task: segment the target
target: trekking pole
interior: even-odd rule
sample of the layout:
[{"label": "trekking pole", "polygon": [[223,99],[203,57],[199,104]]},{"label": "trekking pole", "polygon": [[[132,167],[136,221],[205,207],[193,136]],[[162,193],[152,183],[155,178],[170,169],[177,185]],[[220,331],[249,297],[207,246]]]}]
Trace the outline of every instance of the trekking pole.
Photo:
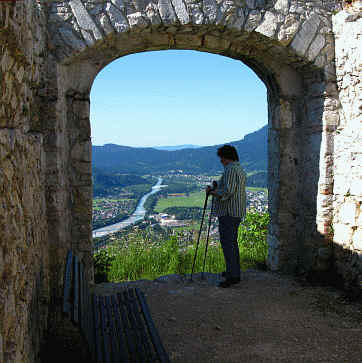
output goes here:
[{"label": "trekking pole", "polygon": [[206,258],[208,249],[209,239],[210,232],[211,226],[213,209],[214,205],[214,197],[212,197],[212,201],[210,213],[209,217],[209,221],[207,235],[205,251],[204,255],[203,268],[201,276],[201,279],[204,280],[204,275]]},{"label": "trekking pole", "polygon": [[202,228],[204,220],[205,213],[207,205],[209,194],[208,192],[206,195],[204,204],[202,217],[199,231],[197,243],[194,257],[193,262],[191,275],[190,280],[192,283],[193,279],[193,275],[196,259],[199,245]]}]

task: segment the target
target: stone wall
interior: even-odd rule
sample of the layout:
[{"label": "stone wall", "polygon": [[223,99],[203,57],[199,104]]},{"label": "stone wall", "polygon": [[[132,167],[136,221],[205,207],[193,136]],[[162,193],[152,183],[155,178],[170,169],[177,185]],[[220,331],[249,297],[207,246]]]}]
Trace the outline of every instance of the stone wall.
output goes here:
[{"label": "stone wall", "polygon": [[[320,249],[326,248],[332,217],[333,164],[330,151],[338,118],[338,97],[334,64],[334,42],[331,19],[333,12],[341,10],[337,1],[258,0],[225,1],[205,0],[196,3],[188,1],[168,0],[149,3],[142,1],[71,0],[67,1],[54,0],[49,7],[49,30],[52,53],[57,62],[58,96],[57,103],[59,111],[55,122],[66,127],[69,133],[63,140],[63,160],[70,175],[63,177],[69,188],[63,192],[71,194],[71,207],[64,205],[62,215],[71,213],[71,240],[78,252],[90,260],[90,217],[87,213],[91,203],[90,196],[91,176],[89,114],[89,94],[93,80],[100,70],[116,58],[136,52],[167,49],[191,49],[220,54],[242,61],[255,71],[264,82],[268,90],[269,124],[269,202],[271,221],[268,236],[269,251],[268,264],[270,269],[291,272],[326,269],[328,264],[319,258]],[[58,223],[52,230],[65,230]]]},{"label": "stone wall", "polygon": [[37,362],[44,331],[61,317],[60,313],[65,255],[69,247],[75,250],[86,264],[88,275],[92,280],[91,212],[91,154],[89,112],[89,95],[93,80],[103,67],[119,57],[136,52],[167,49],[191,49],[224,55],[242,61],[255,71],[266,85],[268,92],[269,122],[269,198],[272,222],[269,229],[269,264],[270,269],[288,272],[323,271],[330,269],[341,274],[350,285],[357,286],[361,279],[362,241],[361,119],[360,56],[361,21],[357,9],[339,12],[339,1],[330,0],[307,2],[296,0],[241,0],[237,2],[208,0],[198,1],[163,0],[152,2],[111,0],[54,0],[50,1],[32,1],[0,2],[0,279],[0,362]]},{"label": "stone wall", "polygon": [[38,360],[40,346],[47,323],[49,296],[49,283],[48,244],[45,195],[45,156],[43,150],[43,135],[38,131],[40,102],[40,97],[45,78],[44,59],[47,53],[46,46],[46,24],[41,7],[32,1],[21,1],[14,3],[0,1],[0,232],[0,362],[33,362]]},{"label": "stone wall", "polygon": [[333,239],[336,246],[336,268],[348,282],[362,286],[362,157],[362,93],[361,72],[362,60],[361,55],[362,21],[361,14],[362,6],[359,0],[354,6],[333,16],[333,28],[335,35],[335,51],[337,82],[340,101],[340,121],[334,137],[334,188],[333,211]]}]

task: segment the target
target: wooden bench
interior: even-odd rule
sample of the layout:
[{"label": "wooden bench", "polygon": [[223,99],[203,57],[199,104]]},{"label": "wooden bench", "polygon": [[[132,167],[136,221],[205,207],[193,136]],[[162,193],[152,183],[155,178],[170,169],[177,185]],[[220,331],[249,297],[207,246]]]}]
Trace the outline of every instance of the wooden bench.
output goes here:
[{"label": "wooden bench", "polygon": [[90,293],[89,286],[85,278],[83,265],[70,250],[67,256],[64,283],[63,313],[79,326],[81,332],[88,344],[93,360],[99,363],[140,362],[169,362],[169,358],[164,348],[151,316],[144,294],[137,288],[125,288],[122,292],[108,296],[98,296]]}]

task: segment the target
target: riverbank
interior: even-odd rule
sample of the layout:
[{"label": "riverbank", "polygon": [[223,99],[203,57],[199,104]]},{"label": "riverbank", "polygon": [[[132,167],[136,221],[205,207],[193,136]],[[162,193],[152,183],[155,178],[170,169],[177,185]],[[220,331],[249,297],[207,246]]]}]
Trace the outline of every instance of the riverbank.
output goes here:
[{"label": "riverbank", "polygon": [[142,196],[139,200],[135,210],[127,219],[127,217],[116,223],[110,224],[98,229],[93,230],[92,233],[93,238],[103,237],[109,234],[114,233],[118,231],[143,219],[144,219],[146,212],[144,205],[146,201],[149,196],[156,193],[160,191],[163,186],[162,183],[163,179],[159,176],[157,183],[153,186],[149,192]]},{"label": "riverbank", "polygon": [[[118,217],[116,217],[102,221],[93,223],[93,227],[92,231],[112,225],[123,221],[128,218],[129,218],[130,214],[126,214]],[[133,210],[131,214],[134,212]]]}]

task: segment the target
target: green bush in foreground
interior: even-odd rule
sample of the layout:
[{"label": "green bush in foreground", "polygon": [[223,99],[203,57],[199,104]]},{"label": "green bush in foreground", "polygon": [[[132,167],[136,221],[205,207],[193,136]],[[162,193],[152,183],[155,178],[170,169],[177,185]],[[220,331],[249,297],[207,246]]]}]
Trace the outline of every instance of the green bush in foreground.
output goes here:
[{"label": "green bush in foreground", "polygon": [[[162,275],[173,274],[186,274],[191,273],[192,265],[196,247],[196,242],[190,245],[180,244],[176,237],[172,237],[167,240],[156,243],[147,241],[140,236],[135,235],[128,241],[127,245],[115,244],[103,249],[95,254],[95,260],[96,282],[100,282],[103,277],[105,281],[119,282],[125,280],[154,279]],[[239,244],[241,265],[243,269],[249,268],[264,263],[267,255],[267,248],[266,237],[269,220],[268,214],[248,213],[244,221],[239,228],[238,240]],[[211,244],[208,249],[205,270],[214,273],[223,271],[225,267],[222,251],[219,245]],[[202,272],[205,249],[205,241],[201,240],[195,265],[195,272]]]},{"label": "green bush in foreground", "polygon": [[267,230],[269,222],[269,213],[248,212],[242,224],[240,225],[238,233],[238,240],[240,252],[240,258],[243,265],[251,265],[249,266],[265,264],[268,249],[267,242]]}]

